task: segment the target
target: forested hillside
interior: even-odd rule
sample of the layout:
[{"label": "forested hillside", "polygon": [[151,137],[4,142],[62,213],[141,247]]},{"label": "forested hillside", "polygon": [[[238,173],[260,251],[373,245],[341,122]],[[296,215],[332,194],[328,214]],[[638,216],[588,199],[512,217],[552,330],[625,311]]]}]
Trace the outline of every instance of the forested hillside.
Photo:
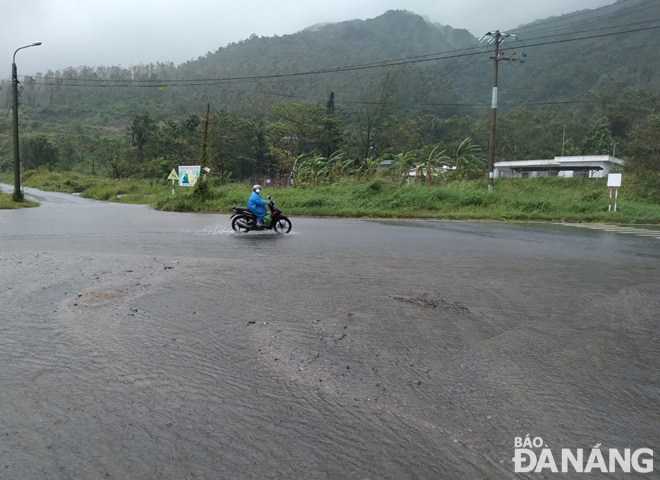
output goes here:
[{"label": "forested hillside", "polygon": [[[495,53],[485,38],[481,43],[467,31],[433,23],[409,11],[389,11],[376,18],[315,26],[294,34],[277,37],[253,36],[178,66],[159,63],[130,67],[86,66],[21,78],[20,100],[22,147],[25,168],[69,169],[114,175],[160,176],[179,163],[200,162],[206,107],[210,105],[208,156],[216,174],[236,178],[262,175],[277,176],[288,175],[300,154],[327,159],[338,152],[356,166],[365,166],[368,161],[413,152],[411,163],[421,159],[428,146],[437,146],[444,152],[455,152],[469,138],[473,156],[482,158],[488,144],[491,88]],[[497,157],[503,159],[551,157],[563,153],[609,153],[613,151],[641,166],[656,154],[657,136],[652,133],[657,122],[660,58],[656,38],[660,28],[660,3],[655,0],[621,0],[609,6],[541,20],[509,30],[499,53],[499,111]],[[0,170],[11,169],[10,118],[0,121]],[[0,84],[0,94],[9,107],[11,95],[9,83]]]}]

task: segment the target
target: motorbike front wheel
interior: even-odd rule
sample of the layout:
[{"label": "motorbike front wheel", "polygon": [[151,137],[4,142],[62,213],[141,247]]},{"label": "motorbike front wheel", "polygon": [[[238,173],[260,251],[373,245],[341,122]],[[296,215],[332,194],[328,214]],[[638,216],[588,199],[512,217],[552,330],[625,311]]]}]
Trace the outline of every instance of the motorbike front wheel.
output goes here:
[{"label": "motorbike front wheel", "polygon": [[234,231],[240,233],[246,233],[250,231],[250,229],[248,226],[248,221],[247,217],[243,216],[237,216],[233,218],[231,225]]},{"label": "motorbike front wheel", "polygon": [[287,217],[283,216],[280,216],[275,222],[273,226],[274,230],[279,233],[289,233],[291,230],[292,226],[290,221]]}]

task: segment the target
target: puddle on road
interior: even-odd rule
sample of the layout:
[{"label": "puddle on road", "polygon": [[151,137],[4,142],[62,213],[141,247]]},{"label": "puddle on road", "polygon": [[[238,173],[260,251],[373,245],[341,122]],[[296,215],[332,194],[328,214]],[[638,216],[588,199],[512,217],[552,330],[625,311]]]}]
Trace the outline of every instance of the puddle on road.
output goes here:
[{"label": "puddle on road", "polygon": [[297,232],[291,232],[287,234],[282,234],[271,230],[267,230],[256,232],[252,231],[247,233],[240,233],[233,230],[230,225],[224,225],[220,226],[209,226],[199,230],[190,230],[184,231],[185,235],[202,236],[228,236],[232,235],[246,238],[249,237],[286,237],[294,235],[297,235]]},{"label": "puddle on road", "polygon": [[642,226],[636,225],[626,225],[604,224],[561,223],[560,225],[564,226],[571,227],[602,231],[611,233],[628,234],[644,237],[650,237],[660,239],[660,227],[653,225],[646,225]]},{"label": "puddle on road", "polygon": [[187,235],[198,235],[202,236],[217,235],[230,235],[235,233],[229,225],[225,225],[221,226],[208,226],[200,230],[188,230],[184,233]]}]

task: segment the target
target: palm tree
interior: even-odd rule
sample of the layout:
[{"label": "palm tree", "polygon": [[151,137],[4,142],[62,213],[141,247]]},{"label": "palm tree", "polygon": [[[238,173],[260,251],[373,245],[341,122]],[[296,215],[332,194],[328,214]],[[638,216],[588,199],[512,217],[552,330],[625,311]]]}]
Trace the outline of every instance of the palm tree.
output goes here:
[{"label": "palm tree", "polygon": [[127,129],[127,133],[129,137],[129,142],[131,147],[136,147],[138,159],[141,163],[144,158],[144,148],[155,129],[155,123],[149,114],[144,114],[142,115],[136,115],[131,122]]}]

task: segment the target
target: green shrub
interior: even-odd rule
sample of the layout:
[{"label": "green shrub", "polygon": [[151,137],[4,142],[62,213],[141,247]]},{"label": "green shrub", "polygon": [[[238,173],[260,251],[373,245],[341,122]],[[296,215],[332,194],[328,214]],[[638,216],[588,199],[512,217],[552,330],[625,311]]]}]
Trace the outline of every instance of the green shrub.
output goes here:
[{"label": "green shrub", "polygon": [[311,198],[306,200],[299,204],[299,206],[304,207],[321,207],[326,205],[326,201],[323,197],[320,197],[316,198]]},{"label": "green shrub", "polygon": [[548,202],[541,200],[527,200],[529,201],[519,202],[517,206],[519,210],[526,213],[535,212],[546,212],[551,210],[551,206]]},{"label": "green shrub", "polygon": [[[493,192],[488,192],[486,180],[454,181],[432,186],[421,183],[400,185],[399,179],[378,178],[367,181],[348,178],[329,186],[304,186],[289,188],[266,188],[264,194],[270,194],[287,215],[332,215],[366,217],[408,216],[425,218],[596,221],[636,223],[660,223],[660,199],[652,201],[660,195],[659,181],[660,175],[647,175],[643,177],[629,175],[624,178],[624,184],[619,194],[619,212],[607,212],[607,189],[605,179],[566,179],[560,178],[502,179],[496,180]],[[28,172],[23,176],[25,186],[66,192],[81,191],[83,196],[104,200],[151,204],[158,209],[174,211],[188,211],[230,212],[232,206],[245,206],[251,191],[250,185],[241,183],[228,183],[208,190],[208,198],[199,198],[191,188],[176,188],[176,194],[172,195],[170,182],[165,180],[109,179],[105,177],[53,172],[42,169]],[[117,200],[117,194],[131,195]]]},{"label": "green shrub", "polygon": [[471,192],[461,196],[458,200],[458,206],[483,206],[486,201],[486,197],[487,193],[485,192],[481,193],[475,192]]}]

